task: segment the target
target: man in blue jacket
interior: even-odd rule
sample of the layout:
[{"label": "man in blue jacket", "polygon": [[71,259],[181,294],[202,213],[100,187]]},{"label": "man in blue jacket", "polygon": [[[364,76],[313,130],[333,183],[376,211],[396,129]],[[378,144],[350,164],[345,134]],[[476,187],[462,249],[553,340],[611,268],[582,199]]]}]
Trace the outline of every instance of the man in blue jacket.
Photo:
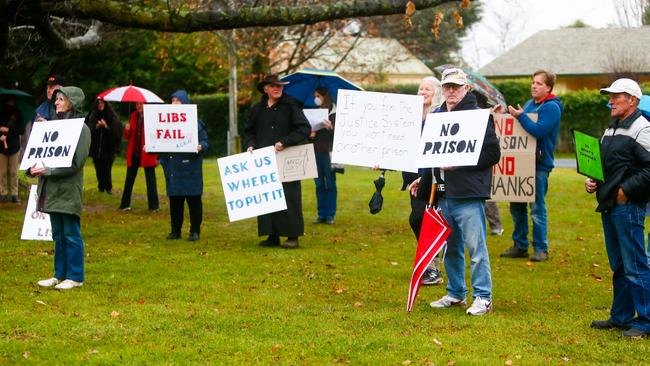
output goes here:
[{"label": "man in blue jacket", "polygon": [[[547,211],[545,199],[548,189],[548,176],[554,166],[554,151],[559,134],[560,122],[563,107],[561,102],[552,92],[556,77],[553,73],[543,70],[538,70],[533,75],[531,86],[532,99],[528,100],[522,108],[519,104],[516,108],[508,106],[509,113],[519,120],[523,128],[537,139],[535,186],[535,200],[530,206],[530,213],[533,223],[533,245],[534,253],[530,260],[536,262],[548,260],[547,219]],[[513,246],[499,256],[501,257],[518,258],[529,258],[528,249],[529,245],[528,236],[528,209],[526,203],[510,202],[510,209],[514,224],[514,228],[512,236]],[[537,113],[537,121],[535,122],[526,114]]]}]

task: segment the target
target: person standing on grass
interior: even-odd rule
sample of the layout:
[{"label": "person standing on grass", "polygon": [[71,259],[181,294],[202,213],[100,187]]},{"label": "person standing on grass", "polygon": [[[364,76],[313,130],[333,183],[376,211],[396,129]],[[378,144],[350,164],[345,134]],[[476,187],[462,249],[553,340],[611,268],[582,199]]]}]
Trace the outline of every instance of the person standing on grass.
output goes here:
[{"label": "person standing on grass", "polygon": [[336,119],[336,106],[333,102],[330,93],[324,88],[318,88],[314,93],[314,98],[315,104],[321,108],[327,108],[329,120],[325,121],[325,127],[317,131],[311,132],[309,136],[313,143],[318,174],[318,177],[314,179],[316,187],[317,205],[318,216],[313,224],[333,224],[337,205],[337,196],[336,175],[332,168],[331,159],[331,153],[333,144],[335,117]]},{"label": "person standing on grass", "polygon": [[18,168],[19,164],[20,136],[25,132],[24,121],[22,115],[16,105],[16,100],[14,96],[9,95],[5,97],[3,109],[0,112],[0,202],[7,202],[20,203],[19,194]]},{"label": "person standing on grass", "polygon": [[96,98],[86,120],[86,123],[91,131],[91,140],[90,155],[93,159],[99,191],[112,194],[112,167],[116,154],[119,153],[121,144],[121,124],[119,118],[113,109],[110,103],[100,98]]},{"label": "person standing on grass", "polygon": [[[200,229],[202,221],[202,214],[203,172],[202,166],[203,162],[203,155],[209,145],[207,132],[202,121],[198,119],[198,144],[196,148],[196,153],[159,153],[158,155],[165,177],[167,194],[170,204],[170,213],[171,231],[166,240],[180,239],[184,216],[184,202],[187,201],[190,220],[189,241],[197,241],[200,237]],[[171,96],[171,104],[189,104],[190,100],[186,90],[177,90]]]},{"label": "person standing on grass", "polygon": [[[282,151],[286,147],[296,145],[308,139],[311,127],[303,112],[300,104],[293,98],[283,93],[283,86],[289,83],[281,81],[277,74],[269,74],[257,85],[258,91],[263,94],[261,101],[253,106],[245,128],[244,148],[250,153],[255,149],[274,146],[276,152]],[[298,247],[298,237],[304,235],[304,220],[302,210],[301,185],[300,181],[282,183],[287,206],[286,210],[263,215],[257,217],[258,227],[258,236],[268,235],[267,239],[260,242],[260,246],[279,246],[286,249],[293,249]],[[280,245],[280,236],[286,236],[287,240]]]},{"label": "person standing on grass", "polygon": [[158,211],[159,207],[155,169],[157,165],[157,155],[148,153],[144,151],[144,135],[143,102],[135,102],[135,110],[131,115],[129,122],[124,129],[124,138],[128,140],[127,152],[126,153],[127,169],[123,193],[119,210],[124,211],[131,211],[131,199],[132,191],[136,176],[140,167],[144,168],[149,212]]},{"label": "person standing on grass", "polygon": [[599,183],[589,177],[585,182],[585,188],[588,193],[596,193],[598,205],[596,211],[601,213],[606,248],[610,266],[613,273],[613,301],[610,311],[610,318],[606,320],[596,320],[591,323],[591,328],[602,329],[618,328],[623,330],[622,337],[641,338],[650,334],[650,258],[647,253],[644,230],[645,210],[650,197],[650,123],[642,114],[638,108],[642,93],[638,84],[629,78],[617,79],[610,87],[599,90],[603,94],[609,95],[610,114],[613,120],[605,131],[600,142],[601,159],[603,167],[604,183]]},{"label": "person standing on grass", "polygon": [[[547,210],[545,200],[548,189],[548,177],[554,166],[554,150],[557,143],[563,106],[561,102],[552,92],[556,77],[553,73],[543,70],[538,70],[532,75],[531,92],[532,98],[526,102],[523,108],[519,105],[515,108],[508,105],[508,110],[511,115],[518,119],[523,128],[537,139],[535,185],[535,201],[530,204],[530,213],[533,223],[533,245],[534,253],[530,260],[536,262],[548,260],[547,220]],[[526,203],[516,202],[510,202],[510,209],[514,224],[512,237],[514,245],[499,256],[510,258],[529,258],[528,249],[529,245],[528,236],[528,208]],[[532,121],[526,113],[537,113],[537,122]],[[495,109],[499,114],[500,108]]]},{"label": "person standing on grass", "polygon": [[[82,286],[84,282],[84,244],[80,229],[80,216],[82,208],[83,182],[83,170],[86,159],[89,153],[91,138],[89,129],[84,123],[76,147],[71,166],[63,168],[53,168],[34,165],[27,170],[26,174],[31,177],[38,177],[38,191],[37,210],[49,214],[52,228],[52,237],[55,243],[54,260],[54,276],[45,280],[38,281],[38,285],[42,287],[54,287],[60,290],[67,290]],[[65,123],[55,121],[81,117],[80,109],[85,97],[82,89],[72,86],[57,89],[53,94],[56,115],[52,117],[53,121],[44,123]]]},{"label": "person standing on grass", "polygon": [[[419,180],[411,184],[411,194],[417,195],[423,200],[428,200],[434,175],[439,186],[444,183],[444,190],[436,194],[440,208],[451,229],[451,233],[447,240],[447,246],[444,263],[448,278],[447,294],[440,299],[429,304],[434,308],[446,308],[454,306],[465,306],[467,290],[465,279],[465,247],[469,250],[473,303],[465,312],[469,315],[484,315],[492,309],[492,284],[490,264],[486,242],[486,233],[485,202],[491,196],[491,186],[492,166],[500,160],[499,142],[496,136],[493,118],[490,114],[477,166],[453,167],[426,169]],[[441,83],[445,101],[440,108],[440,112],[448,112],[479,109],[476,98],[470,91],[466,75],[461,69],[451,68],[443,71]]]}]

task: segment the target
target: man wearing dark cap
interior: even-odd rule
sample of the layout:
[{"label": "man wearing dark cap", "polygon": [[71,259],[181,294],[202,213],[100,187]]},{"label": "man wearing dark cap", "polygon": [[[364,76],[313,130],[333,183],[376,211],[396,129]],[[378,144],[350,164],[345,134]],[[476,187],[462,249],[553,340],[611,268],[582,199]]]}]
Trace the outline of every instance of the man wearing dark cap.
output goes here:
[{"label": "man wearing dark cap", "polygon": [[[277,74],[269,74],[258,84],[257,88],[263,95],[260,102],[254,105],[245,128],[244,146],[248,152],[269,146],[274,146],[276,153],[287,147],[296,145],[306,140],[311,130],[310,125],[303,113],[301,105],[293,98],[283,93],[283,86],[289,83],[281,81]],[[287,206],[286,210],[258,216],[258,236],[268,235],[267,239],[259,243],[263,246],[281,246],[287,249],[298,248],[298,237],[304,235],[304,221],[302,212],[301,189],[300,181],[282,183]],[[286,242],[280,243],[280,236],[287,237]]]},{"label": "man wearing dark cap", "polygon": [[36,115],[33,121],[51,120],[54,113],[54,106],[51,101],[52,97],[54,91],[61,88],[63,86],[64,82],[63,78],[57,74],[51,74],[45,81],[47,99],[40,104],[36,110]]}]

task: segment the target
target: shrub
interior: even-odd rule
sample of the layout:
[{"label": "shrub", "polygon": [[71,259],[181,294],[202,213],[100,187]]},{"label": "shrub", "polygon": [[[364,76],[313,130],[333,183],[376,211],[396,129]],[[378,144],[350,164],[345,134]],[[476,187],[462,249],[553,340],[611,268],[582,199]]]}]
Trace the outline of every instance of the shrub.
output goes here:
[{"label": "shrub", "polygon": [[[221,94],[202,95],[192,96],[192,103],[197,104],[199,118],[204,122],[208,135],[210,146],[206,153],[208,156],[225,156],[227,153],[227,134],[229,126],[228,94],[220,93]],[[243,133],[243,129],[249,114],[250,109],[250,105],[240,105],[238,113],[238,130],[240,137]]]}]

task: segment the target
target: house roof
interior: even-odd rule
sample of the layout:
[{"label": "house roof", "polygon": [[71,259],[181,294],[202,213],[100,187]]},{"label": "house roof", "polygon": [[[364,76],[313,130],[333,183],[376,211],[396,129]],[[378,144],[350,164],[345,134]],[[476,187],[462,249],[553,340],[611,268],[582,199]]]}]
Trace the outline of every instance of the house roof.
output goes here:
[{"label": "house roof", "polygon": [[592,75],[607,74],[617,71],[630,71],[642,74],[650,72],[650,55],[646,50],[650,42],[650,26],[635,28],[606,28],[602,29],[588,28],[568,28],[540,31],[498,57],[477,71],[487,77],[528,76],[538,69],[546,69],[552,71],[558,75]]}]

